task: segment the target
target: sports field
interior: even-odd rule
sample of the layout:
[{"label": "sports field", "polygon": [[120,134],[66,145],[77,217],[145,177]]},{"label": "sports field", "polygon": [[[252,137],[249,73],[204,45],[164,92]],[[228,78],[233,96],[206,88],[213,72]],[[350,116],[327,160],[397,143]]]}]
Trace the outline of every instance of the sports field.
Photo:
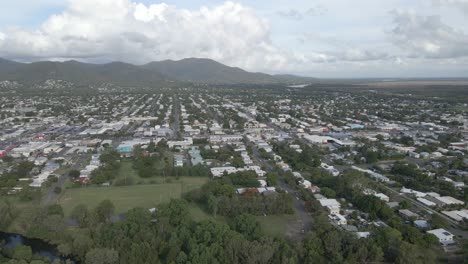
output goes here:
[{"label": "sports field", "polygon": [[178,181],[174,179],[171,183],[136,185],[117,187],[88,187],[73,189],[67,189],[59,199],[59,203],[63,208],[66,215],[70,213],[77,204],[84,204],[93,209],[100,201],[107,199],[111,200],[115,206],[116,213],[121,213],[135,207],[151,208],[161,203],[167,202],[172,198],[181,198],[182,194],[191,190],[198,188],[208,181],[208,177],[180,177]]}]

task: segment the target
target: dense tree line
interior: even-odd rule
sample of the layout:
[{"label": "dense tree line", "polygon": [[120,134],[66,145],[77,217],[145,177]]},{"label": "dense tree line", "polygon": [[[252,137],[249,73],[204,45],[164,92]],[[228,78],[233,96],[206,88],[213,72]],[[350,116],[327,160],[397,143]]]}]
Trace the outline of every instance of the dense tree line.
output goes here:
[{"label": "dense tree line", "polygon": [[246,192],[241,195],[236,194],[236,190],[233,185],[229,183],[229,179],[222,179],[209,182],[200,189],[194,190],[185,196],[190,201],[194,201],[201,204],[209,211],[214,214],[218,214],[226,216],[236,216],[245,213],[256,215],[288,214],[292,214],[294,211],[292,204],[292,198],[289,194],[280,192],[276,193],[261,194],[256,191],[256,189],[247,189]]},{"label": "dense tree line", "polygon": [[253,171],[239,171],[241,172],[232,173],[228,175],[224,175],[224,177],[228,177],[233,185],[241,187],[260,187],[260,184],[258,180],[257,174]]},{"label": "dense tree line", "polygon": [[[34,167],[34,163],[29,161],[21,161],[15,164],[14,164],[10,171],[4,171],[0,176],[0,190],[8,190],[8,188],[10,188],[14,187],[18,184],[18,180],[21,178],[30,178],[31,176],[31,172]],[[0,195],[2,191],[0,191]]]},{"label": "dense tree line", "polygon": [[[369,220],[384,220],[388,223],[389,227],[374,230],[372,238],[376,246],[380,247],[383,252],[385,261],[400,263],[435,263],[436,257],[434,252],[438,252],[438,240],[432,235],[423,233],[416,228],[408,224],[404,223],[400,217],[382,201],[378,198],[373,196],[363,194],[362,189],[371,187],[373,183],[371,182],[358,172],[352,170],[345,171],[343,175],[338,177],[324,176],[312,179],[318,185],[331,188],[336,191],[336,196],[344,198],[362,211],[369,215]],[[310,206],[311,210],[321,210],[314,206]],[[310,196],[305,199],[312,200]]]},{"label": "dense tree line", "polygon": [[300,142],[294,142],[301,146],[302,154],[289,147],[287,143],[275,142],[273,145],[273,149],[278,155],[282,157],[285,162],[291,166],[294,170],[303,171],[312,168],[320,166],[321,162],[320,157],[318,151],[314,151],[311,147],[305,144],[300,144]]},{"label": "dense tree line", "polygon": [[100,167],[94,170],[91,174],[91,183],[96,184],[101,184],[113,180],[116,176],[121,164],[120,161],[120,155],[117,151],[110,149],[106,149],[106,151],[100,155],[99,159],[101,163]]}]

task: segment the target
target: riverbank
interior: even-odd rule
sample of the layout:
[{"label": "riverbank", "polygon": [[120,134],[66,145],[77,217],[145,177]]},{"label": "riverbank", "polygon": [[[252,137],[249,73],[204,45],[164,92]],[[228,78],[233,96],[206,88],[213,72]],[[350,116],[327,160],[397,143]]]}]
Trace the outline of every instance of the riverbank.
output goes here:
[{"label": "riverbank", "polygon": [[[49,243],[39,239],[28,238],[22,235],[13,233],[0,232],[0,239],[3,243],[3,249],[0,253],[5,257],[12,257],[8,254],[13,254],[16,248],[20,246],[29,247],[31,250],[31,259],[39,259],[48,260],[50,263],[56,260],[66,261],[67,260],[72,263],[79,264],[73,257],[65,257],[60,255],[55,245]],[[29,257],[28,254],[28,250],[25,250],[25,258]]]}]

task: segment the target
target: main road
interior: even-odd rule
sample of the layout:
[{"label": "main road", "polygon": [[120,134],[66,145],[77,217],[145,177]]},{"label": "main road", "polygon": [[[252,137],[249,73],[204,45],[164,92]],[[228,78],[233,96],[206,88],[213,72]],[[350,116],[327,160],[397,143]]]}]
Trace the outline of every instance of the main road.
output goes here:
[{"label": "main road", "polygon": [[[287,234],[291,239],[299,241],[303,240],[305,233],[305,231],[309,229],[312,222],[312,216],[306,211],[303,200],[301,200],[296,190],[294,189],[286,183],[283,177],[278,177],[278,187],[288,192],[293,198],[294,205],[297,217],[297,221],[290,222],[288,226]],[[259,164],[269,172],[277,173],[271,164],[260,157],[258,150],[253,144],[249,142],[249,144],[252,148],[253,152],[253,158],[256,164]]]}]

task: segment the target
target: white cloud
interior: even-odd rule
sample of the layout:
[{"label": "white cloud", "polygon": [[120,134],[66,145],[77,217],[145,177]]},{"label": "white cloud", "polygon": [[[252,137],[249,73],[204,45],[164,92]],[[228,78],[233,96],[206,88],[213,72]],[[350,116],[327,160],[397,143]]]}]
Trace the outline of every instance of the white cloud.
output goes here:
[{"label": "white cloud", "polygon": [[392,11],[395,27],[389,32],[389,36],[393,43],[400,47],[407,56],[412,57],[430,58],[434,59],[449,58],[455,58],[468,56],[468,36],[462,31],[449,26],[442,22],[440,16],[423,16],[417,15],[411,12],[397,11]]},{"label": "white cloud", "polygon": [[29,30],[18,28],[11,28],[4,31],[4,37],[0,42],[0,55],[5,57],[25,60],[58,58],[65,59],[79,59],[93,61],[121,60],[136,63],[143,63],[154,60],[175,59],[190,57],[202,57],[211,58],[232,65],[253,69],[282,68],[288,63],[294,63],[297,59],[272,45],[270,38],[270,29],[268,23],[257,16],[254,11],[238,3],[227,2],[212,8],[202,7],[198,10],[186,10],[162,3],[148,6],[128,0],[72,0],[69,5],[62,13],[50,16],[37,30]]},{"label": "white cloud", "polygon": [[303,16],[302,12],[299,11],[294,9],[290,9],[286,11],[279,11],[278,14],[279,15],[285,18],[296,20],[302,20],[304,16]]},{"label": "white cloud", "polygon": [[[417,73],[422,75],[430,66],[436,73],[442,70],[454,75],[467,69],[468,48],[467,33],[447,25],[437,16],[427,16],[435,12],[431,1],[429,9],[417,9],[423,16],[395,10],[390,17],[388,12],[395,4],[385,1],[385,5],[369,0],[346,4],[324,1],[311,8],[308,0],[285,11],[283,15],[303,22],[293,22],[278,18],[280,7],[266,0],[263,5],[272,8],[267,13],[258,8],[259,13],[270,18],[270,22],[263,19],[253,10],[241,4],[231,2],[195,9],[185,9],[163,3],[149,5],[138,2],[143,0],[37,0],[58,5],[68,4],[61,11],[49,16],[39,26],[0,28],[0,57],[27,61],[52,59],[59,60],[75,59],[93,62],[124,61],[138,64],[158,60],[198,57],[210,58],[226,64],[256,71],[277,72],[287,72],[320,76],[342,76],[391,75]],[[386,40],[383,28],[389,25],[393,16],[393,26]],[[360,15],[362,5],[372,11],[370,16]],[[467,1],[455,0],[438,0],[452,4]],[[407,67],[411,72],[394,66],[398,64]],[[449,25],[457,25],[457,20],[449,20]],[[301,36],[304,30],[311,32]],[[403,9],[413,9],[403,5]],[[312,16],[322,16],[313,20]],[[278,47],[279,42],[285,50]],[[15,9],[11,3],[10,10]]]},{"label": "white cloud", "polygon": [[302,20],[306,17],[311,16],[321,16],[325,15],[328,11],[328,9],[324,6],[320,4],[317,5],[309,8],[304,11],[299,10],[295,9],[291,9],[284,11],[278,11],[277,14],[282,17],[289,19],[298,20]]},{"label": "white cloud", "polygon": [[440,5],[451,6],[457,8],[461,11],[468,15],[468,0],[434,0],[434,2],[436,5]]}]

